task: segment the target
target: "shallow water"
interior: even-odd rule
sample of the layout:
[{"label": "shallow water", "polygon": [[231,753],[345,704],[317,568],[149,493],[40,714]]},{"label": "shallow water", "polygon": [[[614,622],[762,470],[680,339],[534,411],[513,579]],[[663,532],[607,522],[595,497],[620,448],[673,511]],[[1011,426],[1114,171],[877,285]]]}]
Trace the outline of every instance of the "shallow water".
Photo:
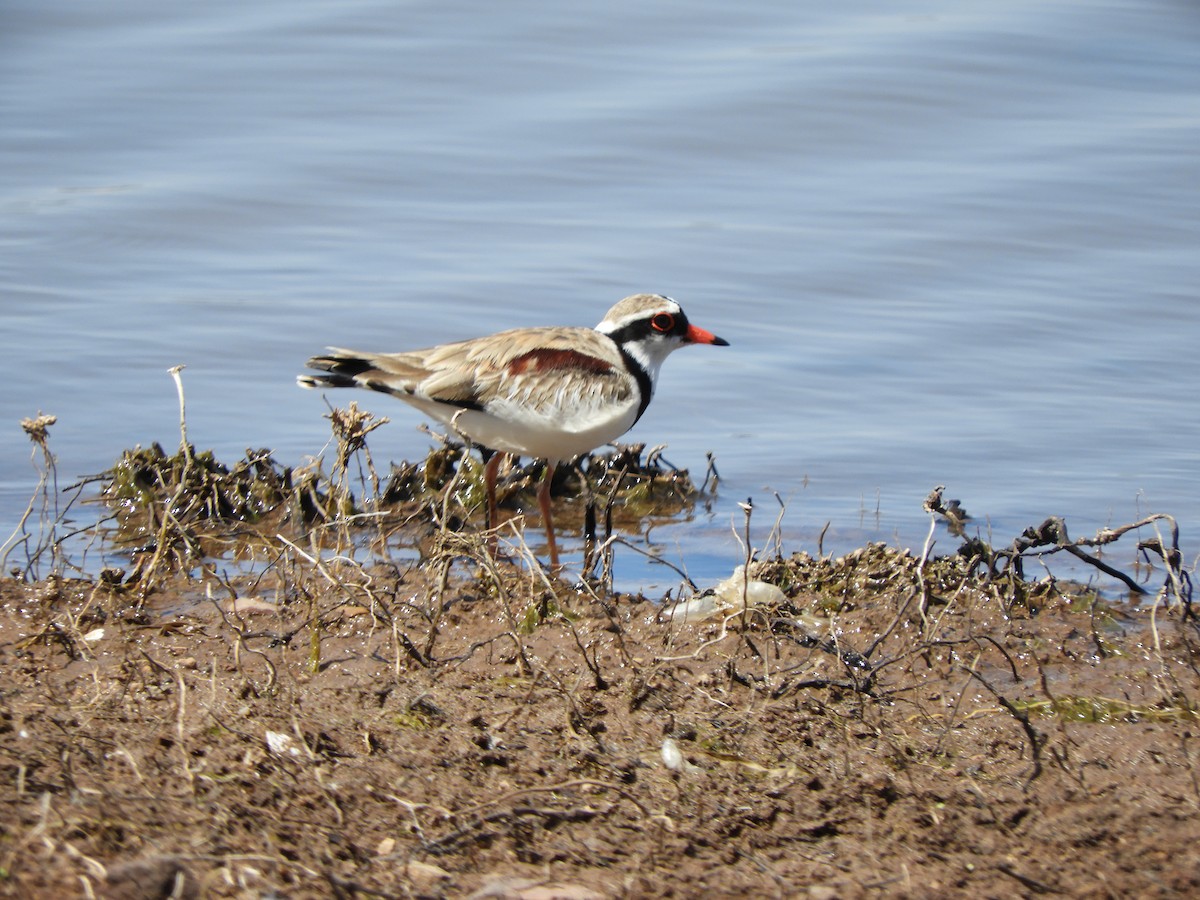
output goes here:
[{"label": "shallow water", "polygon": [[[542,4],[212,3],[196,7],[130,2],[94,7],[19,0],[6,6],[0,62],[0,319],[9,374],[0,405],[0,538],[10,533],[36,481],[18,419],[42,409],[60,417],[51,434],[63,481],[105,468],[127,445],[177,441],[176,398],[166,368],[185,363],[190,438],[228,460],[263,445],[288,464],[321,451],[327,430],[320,396],[293,387],[304,358],[327,344],[398,350],[525,324],[594,324],[613,301],[638,290],[666,292],[732,347],[692,349],[667,361],[657,399],[629,439],[669,445],[668,458],[699,473],[713,450],[724,484],[713,512],[654,535],[698,579],[722,578],[739,559],[740,499],[756,499],[755,540],[761,545],[784,497],[785,546],[812,548],[827,521],[826,549],[849,548],[869,536],[919,546],[927,528],[920,501],[941,482],[998,544],[1055,513],[1079,536],[1152,510],[1176,514],[1191,553],[1200,521],[1196,458],[1200,247],[1200,15],[1176,2],[958,4],[870,4],[851,10],[785,3],[612,4],[584,10]],[[417,414],[365,396],[358,399],[394,421],[372,443],[378,458],[416,458],[429,446]],[[660,578],[628,555],[625,579],[653,587]]]}]

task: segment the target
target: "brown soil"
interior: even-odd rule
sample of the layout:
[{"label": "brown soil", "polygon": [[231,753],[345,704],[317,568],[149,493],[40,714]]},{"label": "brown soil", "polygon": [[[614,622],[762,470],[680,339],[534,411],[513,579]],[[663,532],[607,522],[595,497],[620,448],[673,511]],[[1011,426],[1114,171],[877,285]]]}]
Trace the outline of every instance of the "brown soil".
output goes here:
[{"label": "brown soil", "polygon": [[259,581],[164,581],[144,601],[115,580],[0,581],[0,890],[21,897],[556,897],[1195,896],[1200,890],[1200,778],[1195,710],[1200,699],[1200,631],[1176,607],[1111,603],[1041,585],[983,583],[952,559],[922,566],[907,555],[874,546],[836,562],[800,556],[757,565],[754,575],[784,588],[788,602],[700,625],[666,621],[660,605],[635,596],[603,597],[520,567],[458,562],[453,568],[311,561],[286,546]]}]

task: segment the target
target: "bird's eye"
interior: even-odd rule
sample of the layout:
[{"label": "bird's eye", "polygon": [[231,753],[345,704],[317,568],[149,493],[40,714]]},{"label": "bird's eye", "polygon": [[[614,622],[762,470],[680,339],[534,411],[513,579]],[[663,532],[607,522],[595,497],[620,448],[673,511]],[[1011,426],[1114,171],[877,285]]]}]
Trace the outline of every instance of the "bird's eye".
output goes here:
[{"label": "bird's eye", "polygon": [[653,316],[650,321],[651,327],[656,331],[662,333],[667,333],[671,331],[675,324],[675,319],[670,313],[660,313]]}]

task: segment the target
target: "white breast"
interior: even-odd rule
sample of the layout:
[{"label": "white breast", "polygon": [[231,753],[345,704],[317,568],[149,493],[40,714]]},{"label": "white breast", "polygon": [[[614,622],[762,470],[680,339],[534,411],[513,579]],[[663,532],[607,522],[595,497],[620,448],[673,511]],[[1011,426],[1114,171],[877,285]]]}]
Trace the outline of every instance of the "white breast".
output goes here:
[{"label": "white breast", "polygon": [[580,397],[571,405],[556,405],[537,410],[515,400],[494,399],[485,410],[448,410],[446,406],[416,397],[405,397],[409,403],[442,422],[472,442],[498,451],[556,461],[567,460],[615,440],[631,428],[636,418],[637,404],[634,400],[622,403],[593,404]]}]

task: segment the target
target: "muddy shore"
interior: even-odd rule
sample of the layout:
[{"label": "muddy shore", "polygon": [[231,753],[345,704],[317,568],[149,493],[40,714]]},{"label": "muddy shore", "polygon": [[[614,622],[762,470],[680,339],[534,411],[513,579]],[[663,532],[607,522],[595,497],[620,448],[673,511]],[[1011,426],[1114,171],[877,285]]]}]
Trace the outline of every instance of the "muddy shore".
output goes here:
[{"label": "muddy shore", "polygon": [[[57,563],[49,573],[0,578],[0,892],[13,897],[606,897],[1183,897],[1200,893],[1199,626],[1178,580],[1140,595],[1096,592],[1023,574],[970,546],[934,559],[875,544],[838,558],[783,548],[754,562],[714,596],[680,585],[686,608],[606,589],[604,578],[550,574],[518,542],[493,559],[469,524],[426,516],[409,553],[393,555],[383,532],[356,540],[340,525],[321,540],[223,521],[207,480],[194,505],[162,472],[141,481],[138,470],[123,483],[152,512],[127,569],[85,575]],[[302,478],[261,465],[242,482],[286,484],[299,517]],[[396,497],[420,505],[418,482],[447,496],[446,481],[420,476]],[[337,489],[312,491],[309,505],[340,517]],[[201,465],[194,456],[177,467],[191,477]]]},{"label": "muddy shore", "polygon": [[786,605],[697,623],[672,622],[660,605],[634,596],[599,597],[507,564],[439,586],[422,569],[330,564],[296,573],[295,597],[238,584],[236,600],[190,581],[160,588],[150,604],[124,604],[119,587],[85,579],[0,584],[0,666],[5,673],[0,724],[0,794],[6,808],[0,888],[13,896],[411,897],[977,896],[1186,896],[1200,889],[1196,701],[1200,694],[1200,631],[1179,612],[1108,601],[1051,590],[1017,607],[986,586],[931,587],[923,602],[914,592],[914,559],[879,546],[825,565],[806,556],[763,563],[752,574],[785,587]]}]

